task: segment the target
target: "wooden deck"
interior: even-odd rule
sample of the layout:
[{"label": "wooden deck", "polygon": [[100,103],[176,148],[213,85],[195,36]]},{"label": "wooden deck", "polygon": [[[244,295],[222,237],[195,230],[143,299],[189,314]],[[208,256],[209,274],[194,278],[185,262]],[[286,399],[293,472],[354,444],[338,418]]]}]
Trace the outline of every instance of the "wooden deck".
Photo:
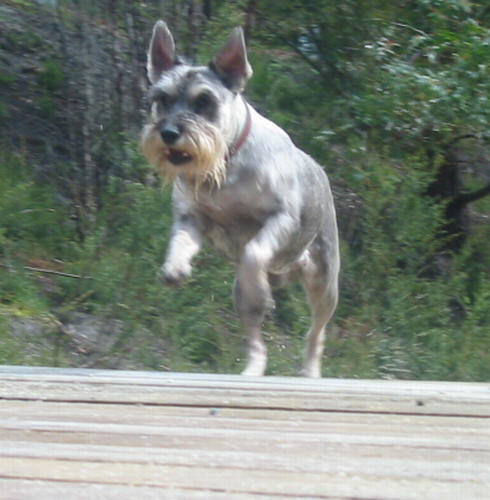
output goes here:
[{"label": "wooden deck", "polygon": [[267,377],[260,379],[218,375],[15,367],[0,367],[0,498],[21,500],[124,499],[191,500],[195,499],[240,500],[267,499],[363,499],[469,500],[490,498],[490,384],[323,379],[319,380]]}]

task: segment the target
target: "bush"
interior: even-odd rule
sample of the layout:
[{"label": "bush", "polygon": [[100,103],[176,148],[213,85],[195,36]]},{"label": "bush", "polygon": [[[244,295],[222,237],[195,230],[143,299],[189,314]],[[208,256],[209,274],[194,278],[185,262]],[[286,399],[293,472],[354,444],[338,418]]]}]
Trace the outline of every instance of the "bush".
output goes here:
[{"label": "bush", "polygon": [[44,62],[39,72],[37,80],[40,87],[50,92],[54,92],[60,89],[64,85],[65,81],[65,77],[62,69],[60,63],[51,59]]}]

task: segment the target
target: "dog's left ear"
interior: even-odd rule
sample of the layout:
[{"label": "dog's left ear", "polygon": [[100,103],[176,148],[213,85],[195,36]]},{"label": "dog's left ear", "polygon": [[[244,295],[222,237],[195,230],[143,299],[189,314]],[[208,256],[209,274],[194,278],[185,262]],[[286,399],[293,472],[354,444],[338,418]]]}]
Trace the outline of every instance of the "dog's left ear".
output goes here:
[{"label": "dog's left ear", "polygon": [[218,52],[210,64],[211,69],[216,72],[226,86],[233,92],[238,92],[243,91],[249,78],[252,76],[253,71],[248,61],[243,31],[241,27],[236,27],[227,41]]}]

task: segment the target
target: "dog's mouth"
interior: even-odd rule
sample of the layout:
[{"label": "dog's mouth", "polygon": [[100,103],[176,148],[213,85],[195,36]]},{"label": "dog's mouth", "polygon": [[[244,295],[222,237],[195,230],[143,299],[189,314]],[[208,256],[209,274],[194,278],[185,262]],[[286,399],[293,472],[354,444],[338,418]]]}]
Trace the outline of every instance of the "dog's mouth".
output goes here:
[{"label": "dog's mouth", "polygon": [[192,156],[188,153],[184,151],[173,148],[169,148],[168,151],[168,155],[167,155],[169,162],[173,164],[174,165],[179,166],[187,163],[191,161],[192,161]]}]

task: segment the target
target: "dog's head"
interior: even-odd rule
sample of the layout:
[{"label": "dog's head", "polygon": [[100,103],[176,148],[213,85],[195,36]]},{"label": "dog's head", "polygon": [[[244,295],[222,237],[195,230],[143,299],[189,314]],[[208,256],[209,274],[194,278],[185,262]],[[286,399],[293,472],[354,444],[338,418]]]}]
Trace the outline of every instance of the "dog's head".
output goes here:
[{"label": "dog's head", "polygon": [[142,135],[142,149],[149,162],[156,167],[163,176],[171,180],[180,174],[199,183],[205,180],[211,180],[219,184],[224,177],[228,150],[241,126],[234,112],[237,95],[243,90],[252,71],[247,59],[242,29],[236,27],[228,40],[218,52],[208,66],[190,66],[176,56],[173,38],[164,21],[159,21],[155,24],[148,53],[147,70],[152,85],[149,94],[151,110],[149,123],[144,127]]}]

